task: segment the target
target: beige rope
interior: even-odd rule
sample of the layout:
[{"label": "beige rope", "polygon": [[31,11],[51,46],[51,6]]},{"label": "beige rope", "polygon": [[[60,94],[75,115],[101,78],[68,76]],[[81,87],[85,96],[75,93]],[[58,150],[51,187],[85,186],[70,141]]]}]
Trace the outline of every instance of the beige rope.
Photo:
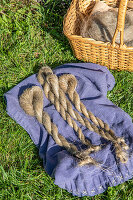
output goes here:
[{"label": "beige rope", "polygon": [[112,137],[116,140],[119,140],[117,141],[118,143],[120,142],[123,148],[126,150],[128,149],[128,145],[125,142],[123,138],[120,138],[116,137],[114,131],[110,128],[108,124],[102,121],[102,120],[95,116],[94,115],[91,111],[87,110],[87,109],[84,104],[80,101],[80,98],[74,87],[71,87],[72,83],[73,84],[77,86],[77,82],[76,77],[70,74],[66,74],[59,77],[59,85],[63,90],[64,92],[68,94],[70,99],[73,103],[78,111],[82,113],[82,114],[93,122],[93,123],[102,128],[106,131],[109,132]]},{"label": "beige rope", "polygon": [[30,115],[31,116],[35,116],[38,121],[42,124],[43,124],[48,133],[50,134],[58,145],[66,148],[71,154],[80,159],[79,165],[82,166],[89,163],[90,164],[99,165],[94,159],[87,155],[89,153],[85,151],[78,151],[77,147],[73,144],[68,142],[62,135],[58,133],[58,129],[56,125],[55,124],[51,122],[50,115],[49,117],[48,113],[43,111],[43,92],[40,87],[36,86],[34,86],[31,88],[26,89],[20,97],[19,102],[21,107],[22,107],[26,114]]},{"label": "beige rope", "polygon": [[[92,131],[98,131],[97,127],[92,128],[87,120],[86,121],[84,120],[82,118],[77,112],[72,109],[72,105],[71,104],[67,99],[64,92],[58,87],[58,78],[53,73],[51,69],[51,73],[50,75],[49,68],[45,67],[43,69],[42,67],[38,74],[38,80],[44,87],[44,92],[46,96],[51,102],[51,103],[55,105],[56,109],[61,115],[63,119],[67,121],[67,122],[78,134],[79,139],[83,142],[82,143],[88,146],[89,146],[88,151],[88,153],[99,151],[102,148],[99,146],[92,145],[90,141],[86,139],[82,131],[82,130],[71,117],[71,116],[85,126],[86,123],[88,126]],[[51,90],[50,86],[48,82],[52,82],[52,84],[57,86],[54,91],[54,94]],[[47,76],[46,79],[46,80],[44,83],[43,75]],[[59,89],[59,93],[58,95],[58,91]],[[61,103],[59,102],[61,101]],[[68,109],[68,113],[67,111]],[[83,122],[85,121],[85,123]],[[60,98],[60,101],[59,100]]]},{"label": "beige rope", "polygon": [[[77,81],[75,77],[74,76],[70,74],[66,74],[59,77],[59,82],[57,77],[49,67],[44,67],[42,68],[41,68],[38,74],[38,80],[44,87],[44,92],[46,96],[55,106],[58,112],[62,115],[65,120],[67,119],[64,115],[69,115],[64,111],[66,111],[70,114],[68,118],[67,122],[69,122],[69,125],[74,126],[70,123],[70,116],[77,120],[83,125],[87,127],[88,129],[97,133],[106,139],[112,141],[115,147],[116,157],[119,158],[122,163],[127,162],[127,156],[126,152],[121,149],[127,150],[128,146],[125,142],[124,138],[116,137],[114,132],[113,130],[109,128],[108,124],[104,123],[102,120],[97,117],[94,116],[92,112],[88,111],[85,106],[80,100],[79,96],[76,91],[75,89],[77,85]],[[80,116],[77,112],[72,109],[72,105],[71,104],[68,100],[65,95],[66,92],[68,94],[70,99],[73,103],[78,111],[85,115],[85,117],[89,118],[94,124],[91,124],[87,119]],[[78,131],[79,137],[83,143],[85,143],[83,138],[80,136],[84,134],[81,131],[79,134],[79,130],[76,126],[75,130],[77,129]],[[63,112],[64,116],[63,115],[61,112]]]},{"label": "beige rope", "polygon": [[[128,146],[125,142],[124,138],[117,137],[112,129],[110,129],[109,125],[97,117],[95,117],[93,113],[86,108],[84,104],[80,101],[80,98],[78,94],[75,89],[77,85],[77,81],[75,77],[74,76],[69,74],[66,74],[59,77],[59,85],[65,93],[67,93],[70,99],[73,103],[74,104],[76,109],[80,112],[86,117],[89,119],[96,125],[104,130],[104,132],[98,132],[96,133],[100,133],[101,136],[108,140],[112,141],[115,147],[116,151],[116,155],[120,160],[122,163],[127,162],[127,157],[126,152],[123,151],[122,148],[125,150],[128,150],[129,147]],[[75,87],[71,87],[72,84],[73,86],[73,82]]]}]

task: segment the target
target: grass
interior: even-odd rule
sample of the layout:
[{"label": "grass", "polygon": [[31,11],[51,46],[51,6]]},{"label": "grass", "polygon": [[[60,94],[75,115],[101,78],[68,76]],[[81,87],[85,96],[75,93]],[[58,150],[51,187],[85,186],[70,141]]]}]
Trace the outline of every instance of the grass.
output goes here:
[{"label": "grass", "polygon": [[[42,160],[38,156],[38,151],[26,131],[8,116],[6,112],[6,104],[2,95],[30,75],[37,72],[40,67],[45,63],[46,63],[53,68],[61,64],[69,62],[79,62],[73,55],[73,54],[67,40],[62,32],[62,23],[64,14],[69,6],[70,0],[54,0],[56,1],[48,0],[41,5],[32,0],[33,1],[19,0],[2,0],[0,7],[0,76],[1,76],[0,83],[0,200],[42,200],[67,199],[76,200],[80,199],[85,200],[133,200],[133,180],[130,180],[118,186],[110,188],[102,194],[92,197],[84,197],[82,198],[74,197],[66,191],[53,184],[53,179],[47,175],[43,168]],[[125,111],[133,118],[133,74],[129,72],[123,72],[111,71],[115,78],[116,84],[113,90],[108,93],[108,98]]]}]

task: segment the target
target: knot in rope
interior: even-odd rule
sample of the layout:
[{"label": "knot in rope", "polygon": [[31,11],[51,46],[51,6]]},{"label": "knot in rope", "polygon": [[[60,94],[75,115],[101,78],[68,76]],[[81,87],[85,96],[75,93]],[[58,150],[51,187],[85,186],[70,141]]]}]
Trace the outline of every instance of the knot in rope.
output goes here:
[{"label": "knot in rope", "polygon": [[35,86],[31,88],[29,88],[21,95],[20,100],[20,104],[23,109],[24,109],[25,113],[31,116],[36,116],[37,120],[41,123],[42,123],[42,118],[43,102],[43,92],[40,87],[36,86]]},{"label": "knot in rope", "polygon": [[64,74],[64,75],[59,77],[59,85],[62,90],[66,93],[70,92],[74,92],[77,86],[77,81],[75,76],[71,74]]},{"label": "knot in rope", "polygon": [[52,69],[47,66],[44,66],[46,67],[43,67],[39,70],[38,75],[38,80],[42,86],[43,84],[44,86],[45,80],[47,75],[53,74],[53,71],[51,70]]},{"label": "knot in rope", "polygon": [[59,98],[59,88],[58,79],[56,75],[54,74],[50,74],[46,76],[46,80],[50,87],[52,91],[53,91],[57,98]]}]

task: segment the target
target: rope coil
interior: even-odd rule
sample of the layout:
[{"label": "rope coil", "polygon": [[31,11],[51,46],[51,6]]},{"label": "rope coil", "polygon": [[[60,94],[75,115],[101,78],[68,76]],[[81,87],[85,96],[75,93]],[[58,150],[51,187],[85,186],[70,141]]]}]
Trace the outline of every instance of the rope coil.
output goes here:
[{"label": "rope coil", "polygon": [[[129,148],[124,139],[125,138],[117,137],[114,132],[107,123],[105,123],[91,112],[90,112],[80,100],[78,93],[76,91],[77,81],[74,75],[70,74],[64,74],[58,78],[48,66],[41,68],[38,73],[37,78],[40,84],[43,86],[44,94],[55,107],[65,121],[76,131],[81,142],[87,146],[87,149],[79,151],[75,145],[69,142],[59,133],[58,134],[58,129],[56,125],[52,122],[49,115],[43,109],[43,92],[40,87],[36,86],[27,89],[20,97],[19,102],[20,100],[20,105],[29,116],[35,116],[40,123],[42,123],[47,131],[53,138],[58,145],[66,148],[71,154],[79,159],[79,165],[82,166],[89,163],[90,164],[99,165],[97,161],[90,157],[90,153],[99,151],[102,147],[100,145],[96,146],[91,143],[84,135],[81,128],[77,125],[76,121],[80,122],[84,126],[88,128],[89,130],[99,134],[103,138],[112,142],[115,148],[116,157],[123,163],[127,162],[128,159],[126,151]],[[83,117],[75,110],[73,110],[72,103],[78,111],[84,115]],[[66,93],[70,100],[70,102],[66,96]]]}]

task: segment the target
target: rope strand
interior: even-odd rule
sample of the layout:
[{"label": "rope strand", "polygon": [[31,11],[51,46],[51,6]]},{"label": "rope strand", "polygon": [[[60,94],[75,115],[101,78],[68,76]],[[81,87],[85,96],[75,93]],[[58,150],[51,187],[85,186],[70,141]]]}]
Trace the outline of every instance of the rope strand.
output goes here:
[{"label": "rope strand", "polygon": [[[117,137],[112,129],[110,129],[108,124],[103,122],[102,120],[97,117],[95,117],[93,113],[87,110],[85,106],[80,100],[78,93],[76,91],[77,82],[76,78],[72,75],[71,74],[67,74],[60,76],[58,81],[58,78],[49,67],[42,67],[38,74],[38,80],[44,87],[44,92],[46,96],[55,106],[57,110],[61,115],[78,133],[80,139],[85,145],[85,138],[83,134],[79,128],[77,126],[75,121],[74,120],[72,121],[71,117],[80,122],[82,125],[87,127],[88,129],[97,133],[101,136],[107,140],[111,141],[115,147],[116,157],[119,158],[122,163],[127,162],[127,154],[122,150],[127,150],[128,146],[125,142],[124,138]],[[72,109],[72,105],[71,104],[68,100],[65,95],[66,92],[73,103],[74,104],[76,109],[80,112],[86,117],[93,122],[93,124],[88,121],[87,119],[80,116],[79,113]]]},{"label": "rope strand", "polygon": [[[52,71],[51,69],[51,74],[47,75],[47,66],[45,71],[45,67],[42,68],[41,69],[41,73],[38,74],[38,80],[43,86],[44,92],[46,96],[51,102],[51,103],[55,105],[56,110],[60,113],[63,119],[67,121],[67,122],[78,134],[78,136],[82,143],[88,146],[89,146],[88,151],[88,153],[99,151],[101,148],[101,146],[97,145],[99,146],[92,145],[90,141],[86,139],[81,129],[71,117],[71,116],[75,119],[79,121],[82,125],[88,124],[88,127],[91,127],[91,125],[88,121],[84,121],[82,117],[75,111],[72,109],[72,105],[71,104],[67,99],[63,91],[62,92],[58,86],[56,87],[59,88],[59,93],[57,89],[56,88],[56,92],[53,92],[50,87],[50,85],[51,81],[53,86],[58,85],[58,79],[54,74],[53,76]],[[40,82],[41,78],[43,78],[39,76],[45,76],[45,80],[44,82]],[[99,130],[95,127],[94,127],[89,130],[96,131],[98,131]],[[42,72],[43,74],[43,75],[41,74]],[[57,98],[58,96],[59,98],[59,99]],[[67,111],[68,109],[68,113]]]},{"label": "rope strand", "polygon": [[[94,115],[91,111],[87,110],[87,109],[83,103],[81,102],[78,94],[75,89],[76,89],[77,84],[77,80],[76,80],[75,76],[74,76],[70,74],[66,74],[59,77],[59,85],[65,93],[67,93],[70,99],[73,103],[74,104],[76,109],[80,112],[86,117],[92,121],[93,123],[105,131],[98,132],[96,133],[100,133],[100,135],[106,139],[111,141],[114,145],[116,150],[116,155],[120,160],[123,163],[127,162],[127,154],[123,150],[127,150],[129,149],[128,145],[126,144],[124,138],[121,138],[116,136],[114,131],[110,128],[108,124],[104,122],[100,119],[99,118],[94,116]],[[71,84],[72,86],[74,82],[74,87],[71,87]],[[122,147],[123,149],[122,151]]]},{"label": "rope strand", "polygon": [[48,133],[49,134],[50,134],[58,145],[66,148],[66,150],[79,159],[80,159],[79,166],[82,166],[87,164],[91,164],[98,165],[98,163],[92,158],[88,155],[86,154],[89,152],[84,152],[82,149],[81,153],[74,144],[68,142],[62,135],[58,133],[58,129],[56,125],[53,123],[52,122],[48,113],[43,111],[43,92],[40,87],[36,86],[34,86],[31,88],[26,89],[20,97],[19,100],[20,106],[22,107],[26,114],[30,115],[31,116],[35,116],[38,121],[42,124],[43,124]]}]

